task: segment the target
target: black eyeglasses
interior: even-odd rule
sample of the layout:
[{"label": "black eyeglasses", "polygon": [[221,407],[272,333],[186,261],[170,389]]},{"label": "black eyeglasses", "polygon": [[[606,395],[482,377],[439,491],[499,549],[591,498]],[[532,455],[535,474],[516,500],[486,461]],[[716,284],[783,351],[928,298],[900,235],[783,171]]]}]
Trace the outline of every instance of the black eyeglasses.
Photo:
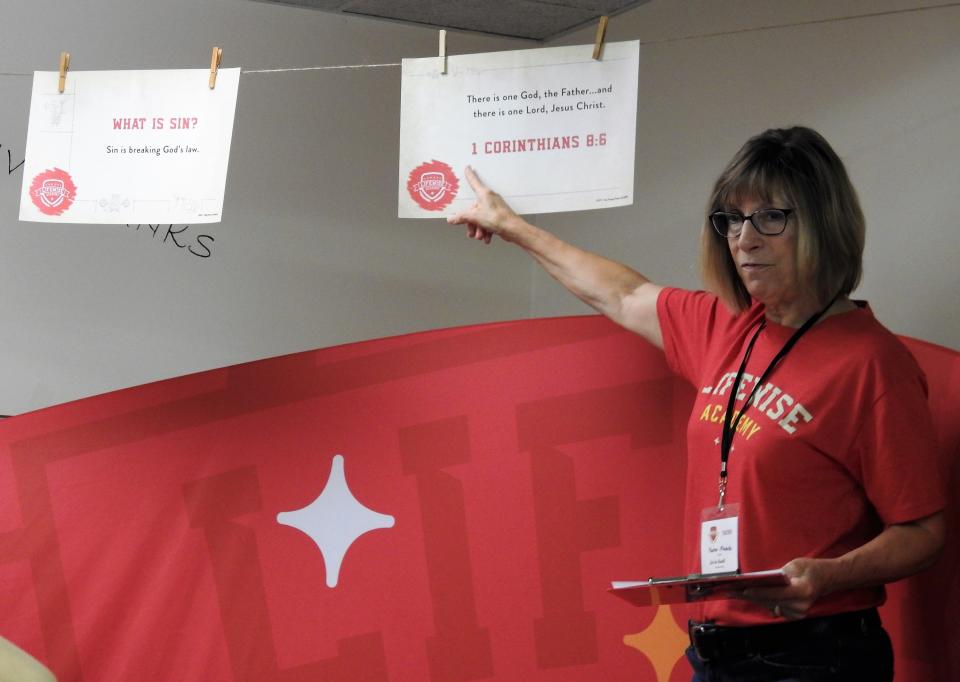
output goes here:
[{"label": "black eyeglasses", "polygon": [[789,217],[793,213],[793,209],[786,209],[770,208],[758,210],[751,214],[746,216],[739,213],[719,211],[710,214],[709,218],[716,232],[723,237],[734,238],[740,237],[745,221],[749,220],[760,235],[773,236],[781,234],[785,230]]}]

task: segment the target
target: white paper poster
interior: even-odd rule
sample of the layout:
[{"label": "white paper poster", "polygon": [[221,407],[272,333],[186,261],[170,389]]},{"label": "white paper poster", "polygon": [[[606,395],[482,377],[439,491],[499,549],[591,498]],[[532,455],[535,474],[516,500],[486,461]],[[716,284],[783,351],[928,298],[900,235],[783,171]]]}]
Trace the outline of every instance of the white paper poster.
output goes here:
[{"label": "white paper poster", "polygon": [[448,57],[447,74],[441,73],[440,58],[403,59],[402,72],[401,119],[398,216],[404,218],[434,218],[460,210],[474,201],[462,171],[469,164],[520,213],[543,213],[630,205],[633,194],[639,41],[606,44],[602,60],[592,60],[592,45],[527,50]]},{"label": "white paper poster", "polygon": [[34,77],[19,218],[24,221],[82,223],[209,223],[221,220],[240,69],[219,69],[215,89],[208,88],[209,69],[173,70],[68,72],[64,94],[58,93],[58,72],[35,72]]}]

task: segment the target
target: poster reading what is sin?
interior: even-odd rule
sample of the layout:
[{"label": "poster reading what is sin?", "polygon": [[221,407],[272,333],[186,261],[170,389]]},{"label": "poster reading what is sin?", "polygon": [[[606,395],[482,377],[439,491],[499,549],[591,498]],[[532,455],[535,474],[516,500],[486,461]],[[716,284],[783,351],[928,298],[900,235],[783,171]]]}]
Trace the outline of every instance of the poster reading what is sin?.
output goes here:
[{"label": "poster reading what is sin?", "polygon": [[542,213],[622,206],[632,204],[639,55],[639,41],[606,44],[601,61],[592,59],[592,45],[537,49],[448,57],[445,74],[439,57],[402,60],[401,124],[398,215],[402,218],[435,218],[467,208],[475,199],[463,173],[468,164],[519,213]]},{"label": "poster reading what is sin?", "polygon": [[57,72],[34,72],[19,220],[24,221],[111,224],[136,223],[213,223],[221,220],[240,69],[219,69],[214,89],[209,87],[209,69],[177,70],[67,72],[64,91],[59,93]]}]

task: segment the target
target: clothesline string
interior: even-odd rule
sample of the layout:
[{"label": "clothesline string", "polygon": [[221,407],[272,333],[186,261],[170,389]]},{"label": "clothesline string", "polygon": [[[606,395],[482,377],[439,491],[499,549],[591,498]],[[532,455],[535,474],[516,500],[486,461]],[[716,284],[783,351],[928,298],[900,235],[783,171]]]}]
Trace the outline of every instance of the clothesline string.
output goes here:
[{"label": "clothesline string", "polygon": [[241,69],[241,75],[248,74],[273,73],[307,71],[332,70],[355,69],[373,68],[394,67],[399,67],[402,63],[384,63],[382,64],[337,65],[333,66],[325,66],[305,67],[270,69],[259,69],[253,70]]},{"label": "clothesline string", "polygon": [[[644,41],[640,41],[640,46],[646,46],[705,39],[748,33],[832,23],[935,10],[960,7],[960,0],[946,3],[921,7],[899,9],[829,18],[745,28]],[[336,65],[266,69],[241,69],[241,75],[254,74],[295,72],[400,67],[401,63]],[[32,76],[34,73],[0,72],[0,76]]]}]

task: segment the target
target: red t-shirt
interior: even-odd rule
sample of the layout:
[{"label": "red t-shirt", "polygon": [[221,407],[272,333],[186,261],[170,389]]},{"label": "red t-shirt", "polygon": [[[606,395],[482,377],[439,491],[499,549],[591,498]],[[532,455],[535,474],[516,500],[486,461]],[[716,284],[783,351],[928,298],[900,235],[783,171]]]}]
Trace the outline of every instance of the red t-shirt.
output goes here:
[{"label": "red t-shirt", "polygon": [[[823,318],[799,340],[758,390],[738,427],[729,458],[727,504],[740,503],[739,537],[740,571],[777,569],[796,557],[838,557],[866,543],[887,525],[915,520],[940,511],[946,503],[937,470],[936,446],[924,375],[907,348],[875,319],[866,303],[858,303],[858,310]],[[730,391],[750,338],[764,316],[764,306],[757,304],[735,316],[712,294],[665,288],[658,298],[658,311],[667,361],[672,369],[692,382],[698,392],[687,430],[688,468],[685,514],[685,562],[690,573],[700,573],[699,543],[701,510],[717,505],[721,431]],[[795,330],[768,321],[751,354],[735,403],[736,416],[759,377]],[[695,603],[691,617],[724,625],[746,625],[778,621],[765,609],[741,599]],[[880,605],[886,596],[882,587],[830,594],[816,603],[807,615],[818,616]]]}]

